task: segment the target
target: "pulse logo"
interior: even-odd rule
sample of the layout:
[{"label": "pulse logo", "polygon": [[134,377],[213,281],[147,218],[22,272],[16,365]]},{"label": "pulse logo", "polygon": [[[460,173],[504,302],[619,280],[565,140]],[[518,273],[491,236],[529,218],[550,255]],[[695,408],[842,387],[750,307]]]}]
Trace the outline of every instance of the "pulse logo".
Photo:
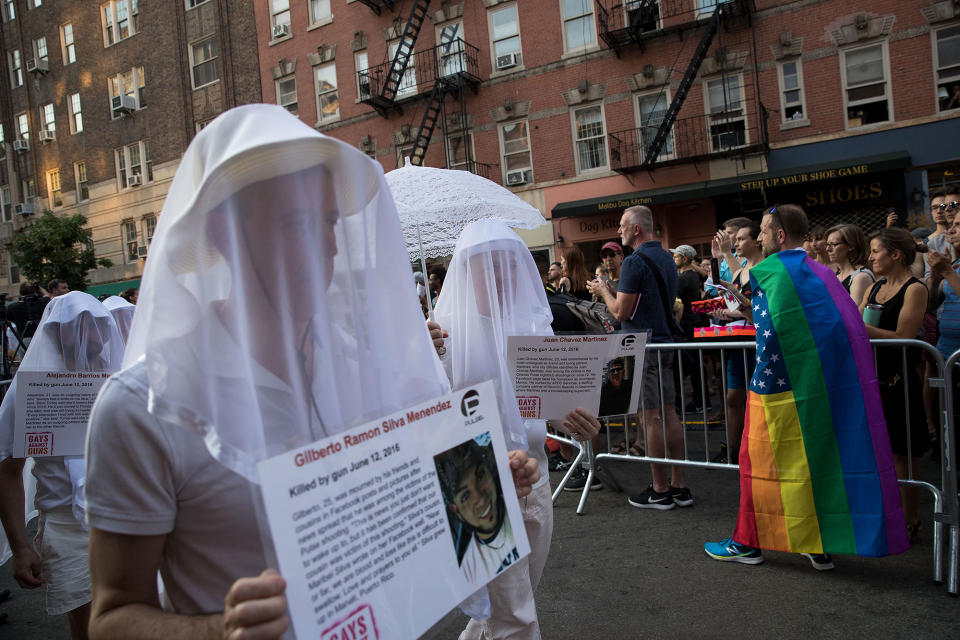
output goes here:
[{"label": "pulse logo", "polygon": [[461,404],[461,412],[465,417],[469,417],[475,414],[480,403],[479,394],[476,390],[469,390],[463,397]]},{"label": "pulse logo", "polygon": [[634,345],[636,341],[636,335],[626,335],[621,341],[621,347],[628,348]]}]

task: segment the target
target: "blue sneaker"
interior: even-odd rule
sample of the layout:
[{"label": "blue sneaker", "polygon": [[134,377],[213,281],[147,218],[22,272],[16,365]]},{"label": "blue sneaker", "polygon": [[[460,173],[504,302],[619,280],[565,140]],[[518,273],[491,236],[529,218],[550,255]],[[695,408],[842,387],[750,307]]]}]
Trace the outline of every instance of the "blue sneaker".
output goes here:
[{"label": "blue sneaker", "polygon": [[737,543],[733,541],[732,536],[719,542],[709,542],[704,544],[704,551],[712,558],[716,560],[728,562],[737,562],[747,564],[760,564],[764,561],[761,550]]}]

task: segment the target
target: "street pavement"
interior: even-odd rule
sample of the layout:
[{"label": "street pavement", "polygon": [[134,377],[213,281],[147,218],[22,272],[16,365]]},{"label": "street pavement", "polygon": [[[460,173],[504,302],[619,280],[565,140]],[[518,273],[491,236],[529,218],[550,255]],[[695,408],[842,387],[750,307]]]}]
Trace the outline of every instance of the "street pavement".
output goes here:
[{"label": "street pavement", "polygon": [[[612,640],[642,638],[820,639],[957,638],[960,627],[960,600],[932,581],[932,500],[925,495],[921,505],[925,527],[920,544],[901,556],[879,559],[837,556],[835,571],[817,572],[804,557],[767,551],[765,564],[752,566],[712,561],[702,552],[703,541],[723,539],[733,531],[738,499],[737,474],[727,470],[688,470],[688,479],[696,501],[693,507],[664,512],[636,509],[627,504],[625,495],[604,490],[591,493],[582,517],[575,514],[578,494],[564,493],[555,504],[555,526],[551,555],[536,599],[545,640]],[[0,625],[0,640],[67,640],[66,620],[46,618],[40,592],[23,592],[11,581],[9,563],[0,568],[0,589],[10,588],[14,596],[0,605],[11,619]],[[451,613],[424,637],[432,639],[456,639],[466,620],[460,613]],[[646,465],[636,464],[637,477],[643,481],[650,475]],[[936,470],[926,464],[923,477],[935,478]],[[554,473],[551,481],[556,484],[562,476]]]}]

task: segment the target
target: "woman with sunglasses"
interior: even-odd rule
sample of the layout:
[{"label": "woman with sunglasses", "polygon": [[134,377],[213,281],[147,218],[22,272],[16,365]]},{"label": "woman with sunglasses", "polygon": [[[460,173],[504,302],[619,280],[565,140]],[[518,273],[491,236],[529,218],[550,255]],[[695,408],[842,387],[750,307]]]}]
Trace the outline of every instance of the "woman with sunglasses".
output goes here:
[{"label": "woman with sunglasses", "polygon": [[826,250],[830,261],[836,268],[836,273],[842,284],[855,302],[859,303],[866,292],[875,280],[873,273],[865,266],[867,261],[867,243],[865,234],[858,226],[850,224],[842,224],[831,227],[827,232]]}]

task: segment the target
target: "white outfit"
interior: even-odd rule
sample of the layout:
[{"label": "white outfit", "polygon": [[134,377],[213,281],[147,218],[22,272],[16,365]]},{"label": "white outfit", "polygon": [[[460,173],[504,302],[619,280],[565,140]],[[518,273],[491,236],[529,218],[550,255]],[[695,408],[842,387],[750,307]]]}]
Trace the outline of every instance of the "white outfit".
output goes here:
[{"label": "white outfit", "polygon": [[128,338],[130,328],[136,308],[137,307],[120,296],[110,296],[103,301],[103,304],[110,312],[117,324],[125,343]]}]

